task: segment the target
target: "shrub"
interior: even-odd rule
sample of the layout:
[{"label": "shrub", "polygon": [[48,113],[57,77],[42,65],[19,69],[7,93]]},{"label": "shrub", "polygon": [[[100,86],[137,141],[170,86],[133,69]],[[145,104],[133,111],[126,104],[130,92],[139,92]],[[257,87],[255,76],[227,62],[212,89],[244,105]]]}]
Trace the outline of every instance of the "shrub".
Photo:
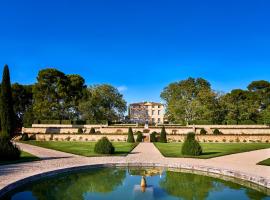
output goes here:
[{"label": "shrub", "polygon": [[135,141],[132,129],[133,128],[129,127],[128,132],[128,137],[127,142],[130,143],[134,143]]},{"label": "shrub", "polygon": [[203,127],[200,131],[201,136],[202,135],[206,135],[207,133],[207,132]]},{"label": "shrub", "polygon": [[227,140],[225,138],[221,141],[226,142]]},{"label": "shrub", "polygon": [[29,140],[36,140],[36,134],[32,134],[29,138]]},{"label": "shrub", "polygon": [[213,134],[216,135],[221,135],[223,133],[217,129],[214,129]]},{"label": "shrub", "polygon": [[19,139],[22,141],[28,141],[29,139],[29,137],[27,133],[23,133],[21,138]]},{"label": "shrub", "polygon": [[94,151],[95,153],[102,154],[113,154],[115,151],[115,149],[111,142],[109,141],[107,137],[103,137],[95,144]]},{"label": "shrub", "polygon": [[237,137],[235,141],[235,142],[239,143],[240,141],[241,140]]},{"label": "shrub", "polygon": [[190,134],[189,132],[183,144],[182,149],[182,153],[183,155],[198,156],[202,154],[202,149],[199,143],[195,138],[195,133],[191,132]]},{"label": "shrub", "polygon": [[4,161],[9,160],[15,160],[20,158],[21,151],[20,151],[18,147],[8,140],[6,139],[0,139],[0,160]]},{"label": "shrub", "polygon": [[138,130],[137,135],[136,142],[142,142],[143,140],[143,134],[139,131]]},{"label": "shrub", "polygon": [[163,143],[167,143],[167,137],[166,136],[167,134],[164,126],[163,126],[161,131],[160,140],[159,142]]},{"label": "shrub", "polygon": [[95,128],[91,127],[93,128],[91,128],[89,133],[91,134],[95,134],[96,133]]},{"label": "shrub", "polygon": [[101,134],[101,131],[96,131],[96,134]]},{"label": "shrub", "polygon": [[156,134],[158,134],[156,132],[152,132],[150,135],[150,142],[157,142]]},{"label": "shrub", "polygon": [[83,129],[82,128],[78,128],[78,132],[76,133],[81,134],[83,133]]}]

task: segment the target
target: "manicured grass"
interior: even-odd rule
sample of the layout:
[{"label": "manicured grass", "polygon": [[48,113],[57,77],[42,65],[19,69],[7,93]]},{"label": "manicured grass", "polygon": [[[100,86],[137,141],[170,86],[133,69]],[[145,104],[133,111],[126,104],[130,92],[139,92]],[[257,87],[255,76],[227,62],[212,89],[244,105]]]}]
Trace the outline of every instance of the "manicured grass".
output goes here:
[{"label": "manicured grass", "polygon": [[[222,156],[237,153],[246,152],[260,149],[269,148],[270,148],[270,144],[268,143],[200,143],[203,149],[203,154],[199,156],[195,156],[194,158],[200,158],[204,159]],[[165,157],[193,157],[191,156],[185,156],[181,154],[182,143],[155,143],[155,145],[159,150]]]},{"label": "manicured grass", "polygon": [[[26,141],[28,142],[24,142],[24,143],[42,147],[56,150],[60,151],[89,157],[94,156],[103,156],[100,154],[96,154],[94,151],[95,142],[83,142],[63,141]],[[115,152],[112,156],[117,156],[126,155],[135,148],[136,144],[134,142],[134,144],[123,142],[115,142],[113,144],[115,148]]]},{"label": "manicured grass", "polygon": [[0,165],[12,164],[24,162],[28,162],[33,161],[40,160],[39,158],[29,153],[25,152],[23,152],[22,150],[20,159],[11,161],[0,161]]},{"label": "manicured grass", "polygon": [[259,165],[263,165],[270,166],[270,158],[267,159],[262,161],[257,164]]}]

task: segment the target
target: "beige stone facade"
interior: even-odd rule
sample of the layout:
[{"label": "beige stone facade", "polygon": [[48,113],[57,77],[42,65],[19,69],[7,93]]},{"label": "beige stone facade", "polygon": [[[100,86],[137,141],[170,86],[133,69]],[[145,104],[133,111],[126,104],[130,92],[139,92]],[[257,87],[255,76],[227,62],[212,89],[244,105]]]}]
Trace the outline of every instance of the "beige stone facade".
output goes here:
[{"label": "beige stone facade", "polygon": [[160,103],[150,102],[139,102],[141,103],[136,103],[130,104],[129,109],[129,117],[131,121],[131,122],[140,123],[146,123],[148,122],[150,124],[163,124],[164,122],[164,116],[165,112],[164,105]]}]

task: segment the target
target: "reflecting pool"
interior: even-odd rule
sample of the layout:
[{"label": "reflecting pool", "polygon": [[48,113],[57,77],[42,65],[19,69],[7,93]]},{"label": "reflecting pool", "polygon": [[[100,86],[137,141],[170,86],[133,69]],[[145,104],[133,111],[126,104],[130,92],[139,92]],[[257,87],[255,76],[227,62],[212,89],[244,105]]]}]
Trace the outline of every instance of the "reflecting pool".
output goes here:
[{"label": "reflecting pool", "polygon": [[1,199],[24,200],[106,200],[147,200],[174,200],[183,199],[187,200],[200,199],[218,200],[227,199],[235,199],[240,200],[245,199],[266,200],[270,200],[270,196],[261,190],[249,188],[239,184],[212,177],[184,172],[179,172],[168,169],[148,168],[150,169],[140,168],[96,168],[70,173],[61,174],[55,177],[43,179],[33,183],[25,185],[11,192]]}]

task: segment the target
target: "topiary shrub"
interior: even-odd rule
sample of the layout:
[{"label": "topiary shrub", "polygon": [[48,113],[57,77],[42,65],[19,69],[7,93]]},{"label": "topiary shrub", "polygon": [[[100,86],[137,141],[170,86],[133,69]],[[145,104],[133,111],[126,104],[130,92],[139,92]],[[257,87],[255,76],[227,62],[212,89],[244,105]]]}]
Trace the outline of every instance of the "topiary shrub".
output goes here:
[{"label": "topiary shrub", "polygon": [[95,153],[102,154],[113,154],[115,151],[115,149],[111,142],[109,141],[107,137],[103,137],[95,144],[94,151]]},{"label": "topiary shrub", "polygon": [[21,138],[19,139],[22,141],[28,141],[29,139],[29,137],[27,133],[23,133]]},{"label": "topiary shrub", "polygon": [[91,128],[89,133],[91,134],[95,134],[96,133],[95,128],[91,127],[93,128]]},{"label": "topiary shrub", "polygon": [[157,133],[156,132],[152,132],[150,135],[150,142],[157,142],[157,138],[156,135]]},{"label": "topiary shrub", "polygon": [[32,134],[29,138],[29,140],[36,140],[36,134]]},{"label": "topiary shrub", "polygon": [[127,142],[130,143],[134,143],[135,141],[132,129],[133,128],[129,127],[128,132],[128,137]]},{"label": "topiary shrub", "polygon": [[76,133],[80,134],[83,134],[83,129],[82,128],[78,128],[78,132]]},{"label": "topiary shrub", "polygon": [[20,158],[21,151],[20,151],[18,147],[8,140],[6,139],[0,139],[0,160],[2,161],[11,160],[15,160]]},{"label": "topiary shrub", "polygon": [[136,142],[142,142],[143,140],[143,136],[142,132],[138,131],[137,134]]},{"label": "topiary shrub", "polygon": [[167,134],[164,126],[163,125],[161,132],[160,138],[159,142],[163,143],[167,143],[167,137],[166,136]]},{"label": "topiary shrub", "polygon": [[203,127],[200,131],[201,136],[202,135],[206,135],[207,133],[207,132]]},{"label": "topiary shrub", "polygon": [[214,129],[213,134],[216,135],[222,135],[222,132],[217,129]]},{"label": "topiary shrub", "polygon": [[186,137],[182,147],[182,150],[181,151],[183,155],[196,156],[198,156],[202,154],[202,149],[199,143],[195,138],[195,133],[191,132],[192,133],[188,133],[187,137]]}]

